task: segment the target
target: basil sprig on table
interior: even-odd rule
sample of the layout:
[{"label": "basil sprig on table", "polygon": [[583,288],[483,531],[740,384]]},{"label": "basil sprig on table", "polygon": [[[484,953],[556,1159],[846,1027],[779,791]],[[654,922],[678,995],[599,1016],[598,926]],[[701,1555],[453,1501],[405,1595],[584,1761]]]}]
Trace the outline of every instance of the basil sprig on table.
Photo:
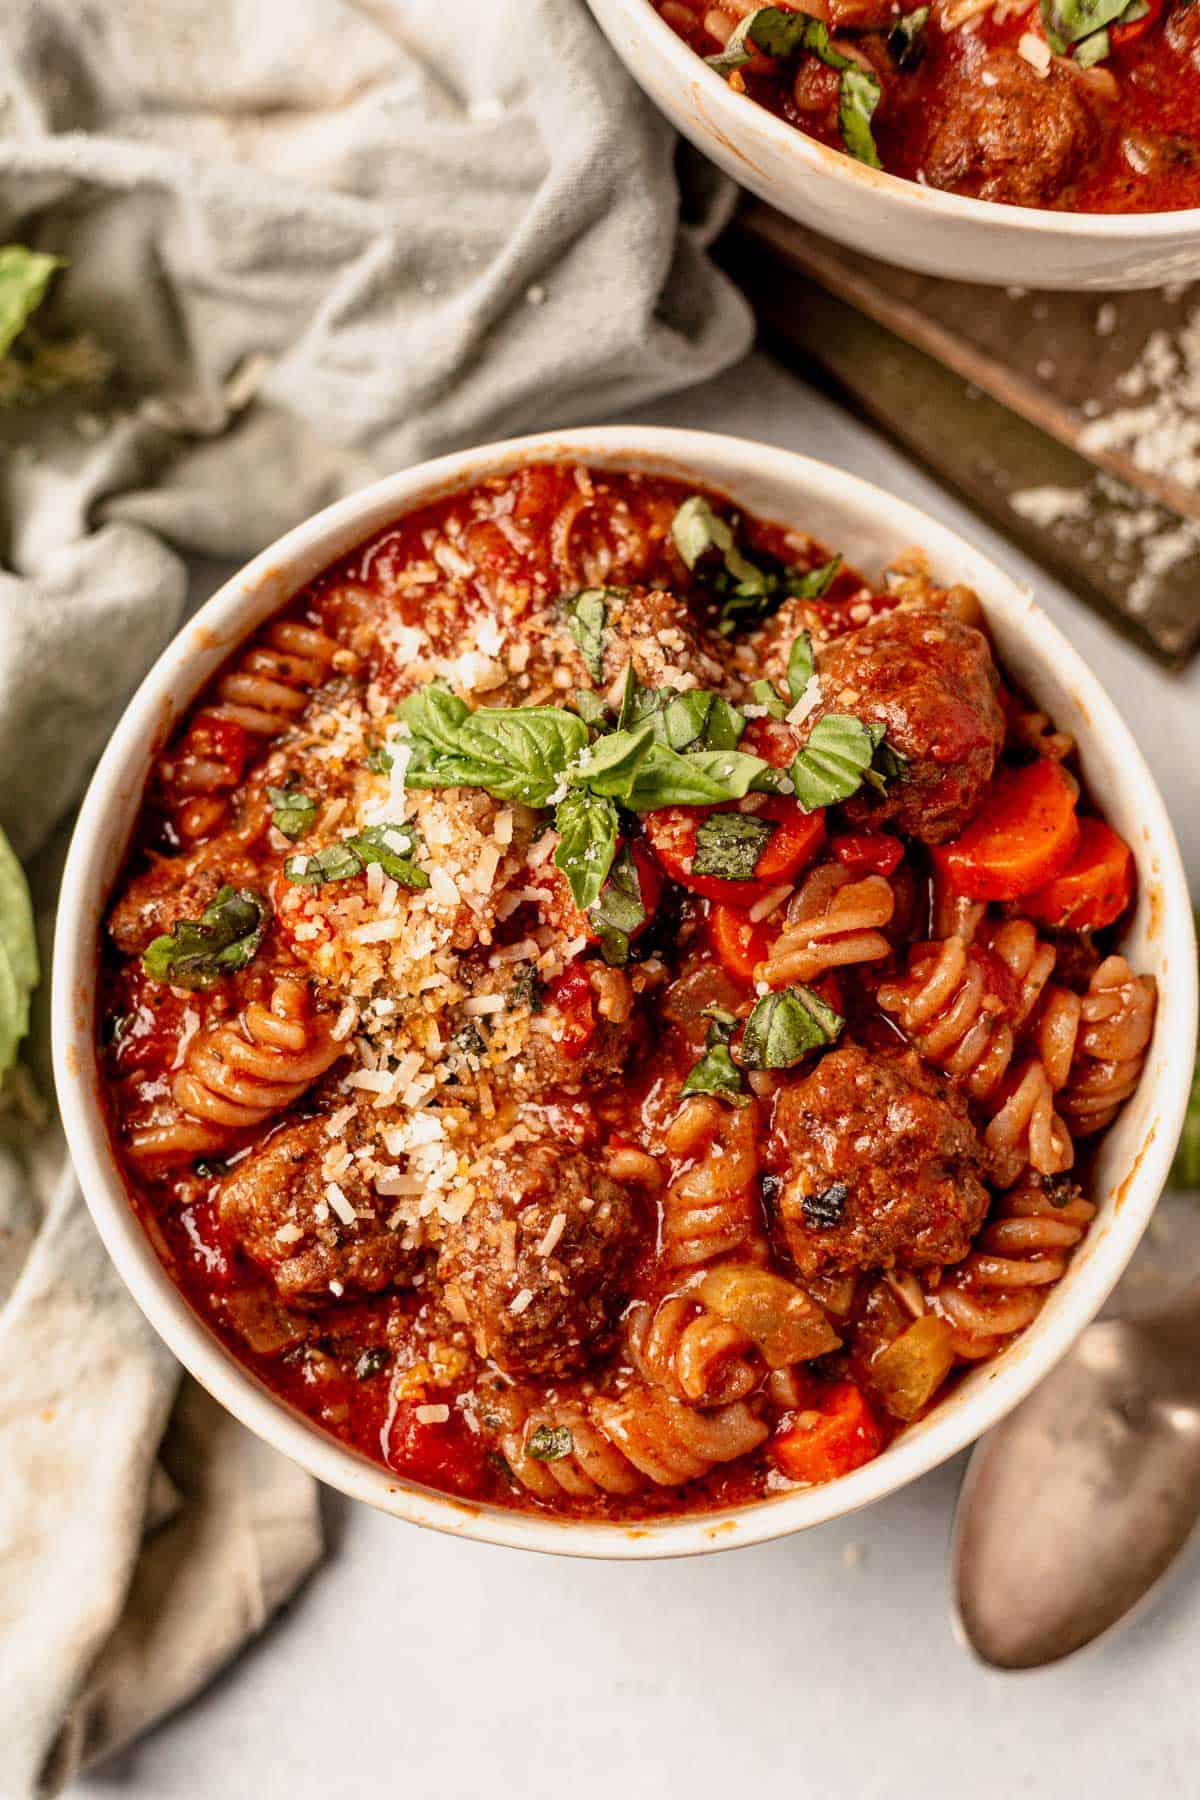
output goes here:
[{"label": "basil sprig on table", "polygon": [[807,53],[839,73],[839,129],[845,149],[855,158],[877,169],[882,166],[870,126],[882,90],[877,76],[834,49],[827,26],[822,21],[803,12],[786,10],[777,6],[763,6],[746,16],[733,31],[721,53],[705,60],[724,77],[749,63],[754,49],[783,62]]},{"label": "basil sprig on table", "polygon": [[712,588],[721,600],[717,629],[726,636],[747,625],[758,622],[786,598],[817,599],[827,590],[842,565],[840,555],[815,568],[801,570],[758,552],[758,562],[752,561],[738,547],[734,525],[720,517],[702,495],[692,495],[678,508],[671,525],[672,540],[686,567]]},{"label": "basil sprig on table", "polygon": [[30,1021],[30,1001],[39,979],[39,964],[33,914],[29,891],[23,871],[4,833],[0,829],[0,1077],[14,1064],[20,1042],[27,1035]]},{"label": "basil sprig on table", "polygon": [[178,919],[168,932],[152,940],[142,954],[142,967],[152,979],[192,990],[209,990],[222,976],[248,965],[257,952],[271,914],[270,906],[256,891],[225,884],[197,920]]},{"label": "basil sprig on table", "polygon": [[1047,40],[1054,53],[1061,56],[1072,55],[1078,65],[1087,68],[1104,59],[1111,50],[1109,26],[1134,23],[1150,11],[1147,0],[1041,0],[1041,17]]},{"label": "basil sprig on table", "polygon": [[287,880],[298,885],[315,886],[354,878],[372,864],[377,864],[400,885],[412,889],[423,889],[429,886],[429,875],[412,860],[417,844],[416,832],[407,824],[385,823],[366,827],[357,833],[308,855],[295,855],[284,860],[283,872]]}]

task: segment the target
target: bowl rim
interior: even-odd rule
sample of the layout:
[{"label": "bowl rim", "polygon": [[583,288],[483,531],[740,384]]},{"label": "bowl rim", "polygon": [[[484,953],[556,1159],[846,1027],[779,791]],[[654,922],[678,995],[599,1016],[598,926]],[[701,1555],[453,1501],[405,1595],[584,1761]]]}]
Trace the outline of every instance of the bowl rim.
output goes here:
[{"label": "bowl rim", "polygon": [[[745,95],[739,94],[663,20],[651,0],[587,0],[604,36],[610,35],[602,14],[603,5],[619,9],[630,25],[668,63],[685,92],[687,84],[700,81],[699,91],[720,108],[731,131],[755,128],[778,154],[795,157],[802,166],[797,173],[822,173],[852,192],[868,187],[916,215],[913,224],[930,215],[965,222],[1001,225],[1039,235],[1098,240],[1171,240],[1200,233],[1200,207],[1140,213],[1059,212],[1049,208],[1023,207],[1004,202],[982,200],[941,190],[859,162],[848,153],[820,143]],[[696,127],[711,137],[711,126],[702,118]],[[748,124],[744,113],[747,105],[754,108],[754,120]]]},{"label": "bowl rim", "polygon": [[965,1448],[1017,1404],[1064,1354],[1107,1297],[1137,1245],[1166,1179],[1190,1089],[1191,1057],[1168,1059],[1155,1099],[1156,1115],[1125,1175],[1111,1225],[1086,1263],[1058,1288],[1060,1303],[1040,1314],[1011,1351],[988,1365],[988,1379],[970,1396],[953,1396],[872,1462],[835,1482],[705,1514],[669,1515],[624,1523],[592,1522],[465,1502],[403,1480],[333,1438],[276,1397],[228,1351],[170,1280],[128,1198],[107,1138],[94,1053],[94,989],[99,928],[113,866],[119,864],[153,751],[217,665],[306,580],[364,538],[422,504],[528,461],[573,459],[691,478],[721,490],[758,480],[796,491],[796,506],[826,502],[886,524],[890,536],[926,547],[936,570],[940,556],[977,567],[993,590],[984,607],[1032,639],[1079,696],[1100,742],[1116,743],[1143,821],[1146,853],[1155,856],[1163,956],[1171,956],[1174,1033],[1196,1041],[1196,965],[1191,907],[1178,847],[1158,789],[1117,708],[1076,650],[1018,582],[958,534],[860,477],[790,451],[722,434],[643,426],[610,426],[538,434],[454,453],[384,478],[321,511],[283,536],[220,587],[164,649],[120,717],[82,803],[62,879],[54,947],[51,997],[54,1074],[68,1146],[90,1211],[111,1257],[142,1312],[185,1368],[244,1425],[329,1485],[409,1522],[479,1541],[578,1556],[630,1560],[689,1555],[764,1542],[843,1516],[892,1493]]}]

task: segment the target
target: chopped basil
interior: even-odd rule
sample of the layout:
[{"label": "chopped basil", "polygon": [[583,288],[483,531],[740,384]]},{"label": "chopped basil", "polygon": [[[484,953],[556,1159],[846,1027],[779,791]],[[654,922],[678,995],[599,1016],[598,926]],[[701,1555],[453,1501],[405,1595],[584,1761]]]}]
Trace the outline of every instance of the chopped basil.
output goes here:
[{"label": "chopped basil", "polygon": [[824,593],[840,567],[840,556],[815,569],[800,570],[759,552],[760,562],[752,562],[738,549],[733,525],[717,516],[702,495],[692,495],[682,504],[672,520],[672,538],[683,561],[723,598],[717,627],[723,636],[760,619],[785,597],[813,599]]},{"label": "chopped basil", "polygon": [[595,903],[612,865],[617,843],[618,827],[617,807],[611,799],[600,797],[581,787],[575,787],[557,804],[554,823],[561,839],[554,855],[555,865],[566,875],[576,906],[585,911]]},{"label": "chopped basil", "polygon": [[382,1346],[371,1346],[360,1354],[354,1366],[354,1374],[359,1381],[372,1378],[387,1368],[390,1360],[390,1352]]},{"label": "chopped basil", "polygon": [[835,1181],[818,1193],[803,1196],[802,1208],[807,1224],[818,1229],[828,1229],[836,1227],[841,1222],[850,1190],[848,1184],[843,1181]]},{"label": "chopped basil", "polygon": [[21,866],[4,833],[0,829],[0,1077],[15,1062],[19,1044],[29,1030],[31,997],[39,979],[39,963],[33,914],[28,886]]},{"label": "chopped basil", "polygon": [[750,59],[749,46],[782,61],[808,52],[839,73],[839,126],[845,148],[851,155],[877,169],[881,164],[869,124],[880,97],[879,78],[833,48],[827,26],[822,21],[802,12],[764,5],[749,15],[733,30],[722,54],[706,60],[724,76],[744,66]]},{"label": "chopped basil", "polygon": [[365,766],[369,772],[379,774],[386,774],[390,772],[394,764],[393,756],[383,745],[374,745],[368,751],[364,760]]},{"label": "chopped basil", "polygon": [[782,698],[772,683],[765,679],[758,679],[752,684],[751,693],[756,704],[765,708],[768,716],[776,720],[782,720],[786,714],[786,707]]},{"label": "chopped basil", "polygon": [[626,791],[620,796],[622,803],[635,812],[653,811],[669,805],[713,805],[744,797],[751,791],[778,793],[784,790],[785,774],[758,757],[738,751],[690,752],[681,755],[659,744],[652,744],[640,763]]},{"label": "chopped basil", "polygon": [[814,658],[811,634],[804,629],[793,642],[787,663],[787,680],[789,692],[794,703],[799,701],[807,688],[814,672]]},{"label": "chopped basil", "polygon": [[711,814],[698,825],[696,835],[696,848],[691,862],[694,875],[714,876],[729,880],[752,880],[766,845],[777,828],[775,822],[748,814],[732,812]]},{"label": "chopped basil", "polygon": [[900,17],[891,28],[886,39],[887,49],[896,67],[901,70],[910,70],[918,66],[925,54],[925,32],[930,12],[930,5],[924,5]]},{"label": "chopped basil", "polygon": [[561,1460],[572,1455],[574,1448],[573,1434],[567,1426],[539,1425],[531,1434],[525,1446],[525,1454],[532,1459],[541,1462],[551,1462]]},{"label": "chopped basil", "polygon": [[588,747],[588,728],[579,716],[555,707],[485,708],[473,712],[447,689],[435,683],[404,700],[398,711],[412,733],[412,755],[406,771],[406,783],[410,788],[479,787],[498,798],[547,807],[569,763]]},{"label": "chopped basil", "polygon": [[303,835],[311,826],[317,811],[316,802],[296,787],[281,788],[268,786],[266,793],[272,807],[272,825],[285,836],[293,840]]},{"label": "chopped basil", "polygon": [[154,939],[142,953],[142,967],[152,979],[193,990],[206,990],[224,975],[248,965],[257,952],[270,917],[270,906],[256,891],[225,884],[197,920],[177,920],[169,932]]},{"label": "chopped basil", "polygon": [[580,689],[573,693],[573,702],[579,715],[588,726],[595,730],[604,730],[607,724],[608,710],[604,702],[594,690]]},{"label": "chopped basil", "polygon": [[844,1019],[808,987],[798,984],[763,996],[756,1004],[747,1022],[742,1043],[741,1056],[746,1067],[754,1069],[781,1069],[793,1067],[812,1051],[834,1043],[843,1028]]},{"label": "chopped basil", "polygon": [[884,793],[888,780],[902,776],[907,768],[907,761],[886,743],[882,723],[865,723],[852,715],[828,714],[818,720],[804,748],[795,757],[790,772],[796,798],[806,813],[850,799],[865,781]]},{"label": "chopped basil", "polygon": [[413,890],[429,887],[429,875],[411,860],[416,844],[416,834],[410,825],[385,823],[366,827],[360,832],[307,856],[299,855],[287,858],[282,868],[287,880],[300,885],[320,886],[330,882],[353,879],[369,865],[376,864],[401,885]]},{"label": "chopped basil", "polygon": [[693,689],[681,693],[668,689],[655,689],[641,683],[631,662],[628,666],[617,724],[620,731],[648,722],[652,724],[655,740],[677,751],[693,748],[711,750],[735,748],[745,728],[745,717],[722,697],[707,690]]},{"label": "chopped basil", "polygon": [[865,773],[864,779],[880,793],[886,793],[889,781],[902,779],[907,775],[908,759],[895,749],[887,742],[882,724],[874,723],[868,727],[876,744],[871,765]]},{"label": "chopped basil", "polygon": [[526,1007],[532,1013],[540,1012],[542,1004],[542,986],[533,963],[524,963],[518,966],[508,992],[508,1003],[512,1008]]},{"label": "chopped basil", "polygon": [[1145,0],[1041,0],[1041,16],[1047,40],[1055,54],[1066,55],[1071,47],[1105,30],[1111,25],[1144,16],[1147,9]]},{"label": "chopped basil", "polygon": [[729,1047],[729,1040],[737,1022],[735,1016],[714,1007],[710,1012],[710,1022],[706,1035],[706,1048],[681,1085],[680,1097],[695,1094],[711,1094],[726,1099],[738,1107],[747,1104],[750,1099],[742,1073],[733,1060]]},{"label": "chopped basil", "polygon": [[60,257],[35,251],[18,244],[0,245],[0,358],[6,356],[15,341],[44,300],[54,274],[66,264]]},{"label": "chopped basil", "polygon": [[569,629],[592,679],[599,684],[603,680],[605,629],[608,614],[607,599],[614,590],[599,587],[582,590],[567,602]]},{"label": "chopped basil", "polygon": [[714,513],[708,501],[702,495],[692,495],[680,505],[672,521],[671,532],[676,549],[689,570],[694,572],[697,565],[711,553],[719,554],[727,577],[743,586],[747,592],[766,592],[767,575],[740,552],[731,525]]},{"label": "chopped basil", "polygon": [[611,873],[590,913],[603,959],[610,966],[623,966],[629,959],[631,938],[646,922],[647,917],[637,864],[628,847],[624,845],[612,865]]},{"label": "chopped basil", "polygon": [[463,1057],[481,1060],[486,1056],[488,1048],[487,1042],[478,1024],[472,1020],[468,1020],[453,1034],[452,1043]]}]

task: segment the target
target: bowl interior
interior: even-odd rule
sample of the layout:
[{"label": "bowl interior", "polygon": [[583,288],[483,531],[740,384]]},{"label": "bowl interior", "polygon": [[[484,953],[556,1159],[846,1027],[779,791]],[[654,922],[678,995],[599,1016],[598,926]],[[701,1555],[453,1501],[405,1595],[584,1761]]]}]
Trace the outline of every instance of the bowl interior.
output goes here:
[{"label": "bowl interior", "polygon": [[[848,475],[791,453],[708,434],[610,427],[526,440],[432,463],[381,482],[295,530],[221,590],[162,654],[115,732],[83,805],[64,878],[54,962],[55,1065],[61,1105],[75,1164],[101,1234],[139,1304],[181,1361],[244,1423],[335,1487],[410,1521],[498,1543],[590,1556],[640,1557],[687,1554],[765,1540],[824,1521],[880,1498],[955,1453],[1018,1402],[1097,1311],[1132,1254],[1165,1180],[1186,1103],[1195,1033],[1195,955],[1186,883],[1161,799],[1124,722],[1075,651],[1021,588],[970,546],[913,508]],[[879,1459],[835,1483],[718,1514],[658,1519],[634,1526],[584,1523],[464,1503],[401,1480],[340,1445],[272,1396],[209,1332],[167,1277],[128,1202],[99,1111],[93,1046],[96,946],[109,887],[117,873],[153,756],[198,689],[240,639],[336,557],[415,505],[529,461],[555,458],[650,470],[724,490],[743,508],[811,531],[874,577],[899,550],[920,544],[939,580],[972,585],[981,597],[1002,659],[1057,725],[1078,737],[1086,781],[1137,855],[1141,892],[1124,947],[1133,963],[1159,979],[1160,1011],[1144,1080],[1102,1145],[1092,1196],[1101,1209],[1068,1274],[1031,1327],[1005,1355],[974,1370],[928,1417],[906,1430]]]}]

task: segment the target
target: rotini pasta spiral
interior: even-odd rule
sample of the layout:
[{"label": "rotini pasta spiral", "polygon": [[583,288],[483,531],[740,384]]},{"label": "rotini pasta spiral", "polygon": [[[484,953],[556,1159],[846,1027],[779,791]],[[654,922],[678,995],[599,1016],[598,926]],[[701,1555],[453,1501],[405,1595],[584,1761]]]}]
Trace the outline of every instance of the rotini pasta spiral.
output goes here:
[{"label": "rotini pasta spiral", "polygon": [[785,926],[755,974],[774,987],[811,980],[826,970],[885,958],[891,947],[879,928],[891,922],[895,904],[892,888],[884,877],[874,874],[856,881],[839,863],[828,863],[812,871],[787,906]]},{"label": "rotini pasta spiral", "polygon": [[1023,1330],[1041,1310],[1050,1288],[1060,1279],[1097,1210],[1074,1185],[1033,1175],[998,1199],[970,1255],[953,1269],[931,1297],[932,1304],[953,1329],[955,1354],[976,1361],[992,1354],[1011,1336]]},{"label": "rotini pasta spiral", "polygon": [[[670,1487],[698,1478],[719,1463],[731,1461],[762,1444],[769,1427],[741,1400],[702,1413],[659,1389],[636,1382],[617,1396],[598,1396],[584,1408],[579,1402],[529,1409],[515,1391],[494,1403],[501,1422],[500,1448],[514,1477],[535,1497],[552,1501],[565,1495],[582,1499],[601,1493],[628,1496],[649,1482]],[[569,1445],[552,1444],[553,1455],[530,1455],[531,1442],[542,1427],[549,1433],[570,1433]]]},{"label": "rotini pasta spiral", "polygon": [[761,1231],[762,1222],[757,1193],[757,1107],[752,1104],[734,1110],[709,1097],[697,1096],[689,1099],[666,1131],[666,1147],[673,1157],[689,1159],[685,1168],[668,1184],[662,1199],[662,1254],[668,1267],[694,1266],[739,1249]]},{"label": "rotini pasta spiral", "polygon": [[143,1160],[180,1160],[214,1150],[228,1141],[229,1135],[255,1126],[293,1104],[342,1053],[343,1044],[334,1037],[328,1017],[310,1014],[305,984],[292,978],[277,979],[269,1006],[252,1000],[235,1019],[200,1030],[187,1048],[183,1066],[172,1080],[172,1098],[182,1117],[135,1132],[130,1145],[133,1154]]},{"label": "rotini pasta spiral", "polygon": [[285,619],[269,626],[219,679],[216,686],[217,703],[205,709],[213,717],[227,720],[258,736],[275,737],[294,721],[307,705],[309,694],[327,680],[340,646],[321,630]]},{"label": "rotini pasta spiral", "polygon": [[1060,1105],[1074,1132],[1087,1136],[1105,1128],[1137,1088],[1153,1028],[1157,995],[1153,977],[1135,975],[1122,955],[1109,956],[1094,972],[1082,1002],[1078,1036]]}]

